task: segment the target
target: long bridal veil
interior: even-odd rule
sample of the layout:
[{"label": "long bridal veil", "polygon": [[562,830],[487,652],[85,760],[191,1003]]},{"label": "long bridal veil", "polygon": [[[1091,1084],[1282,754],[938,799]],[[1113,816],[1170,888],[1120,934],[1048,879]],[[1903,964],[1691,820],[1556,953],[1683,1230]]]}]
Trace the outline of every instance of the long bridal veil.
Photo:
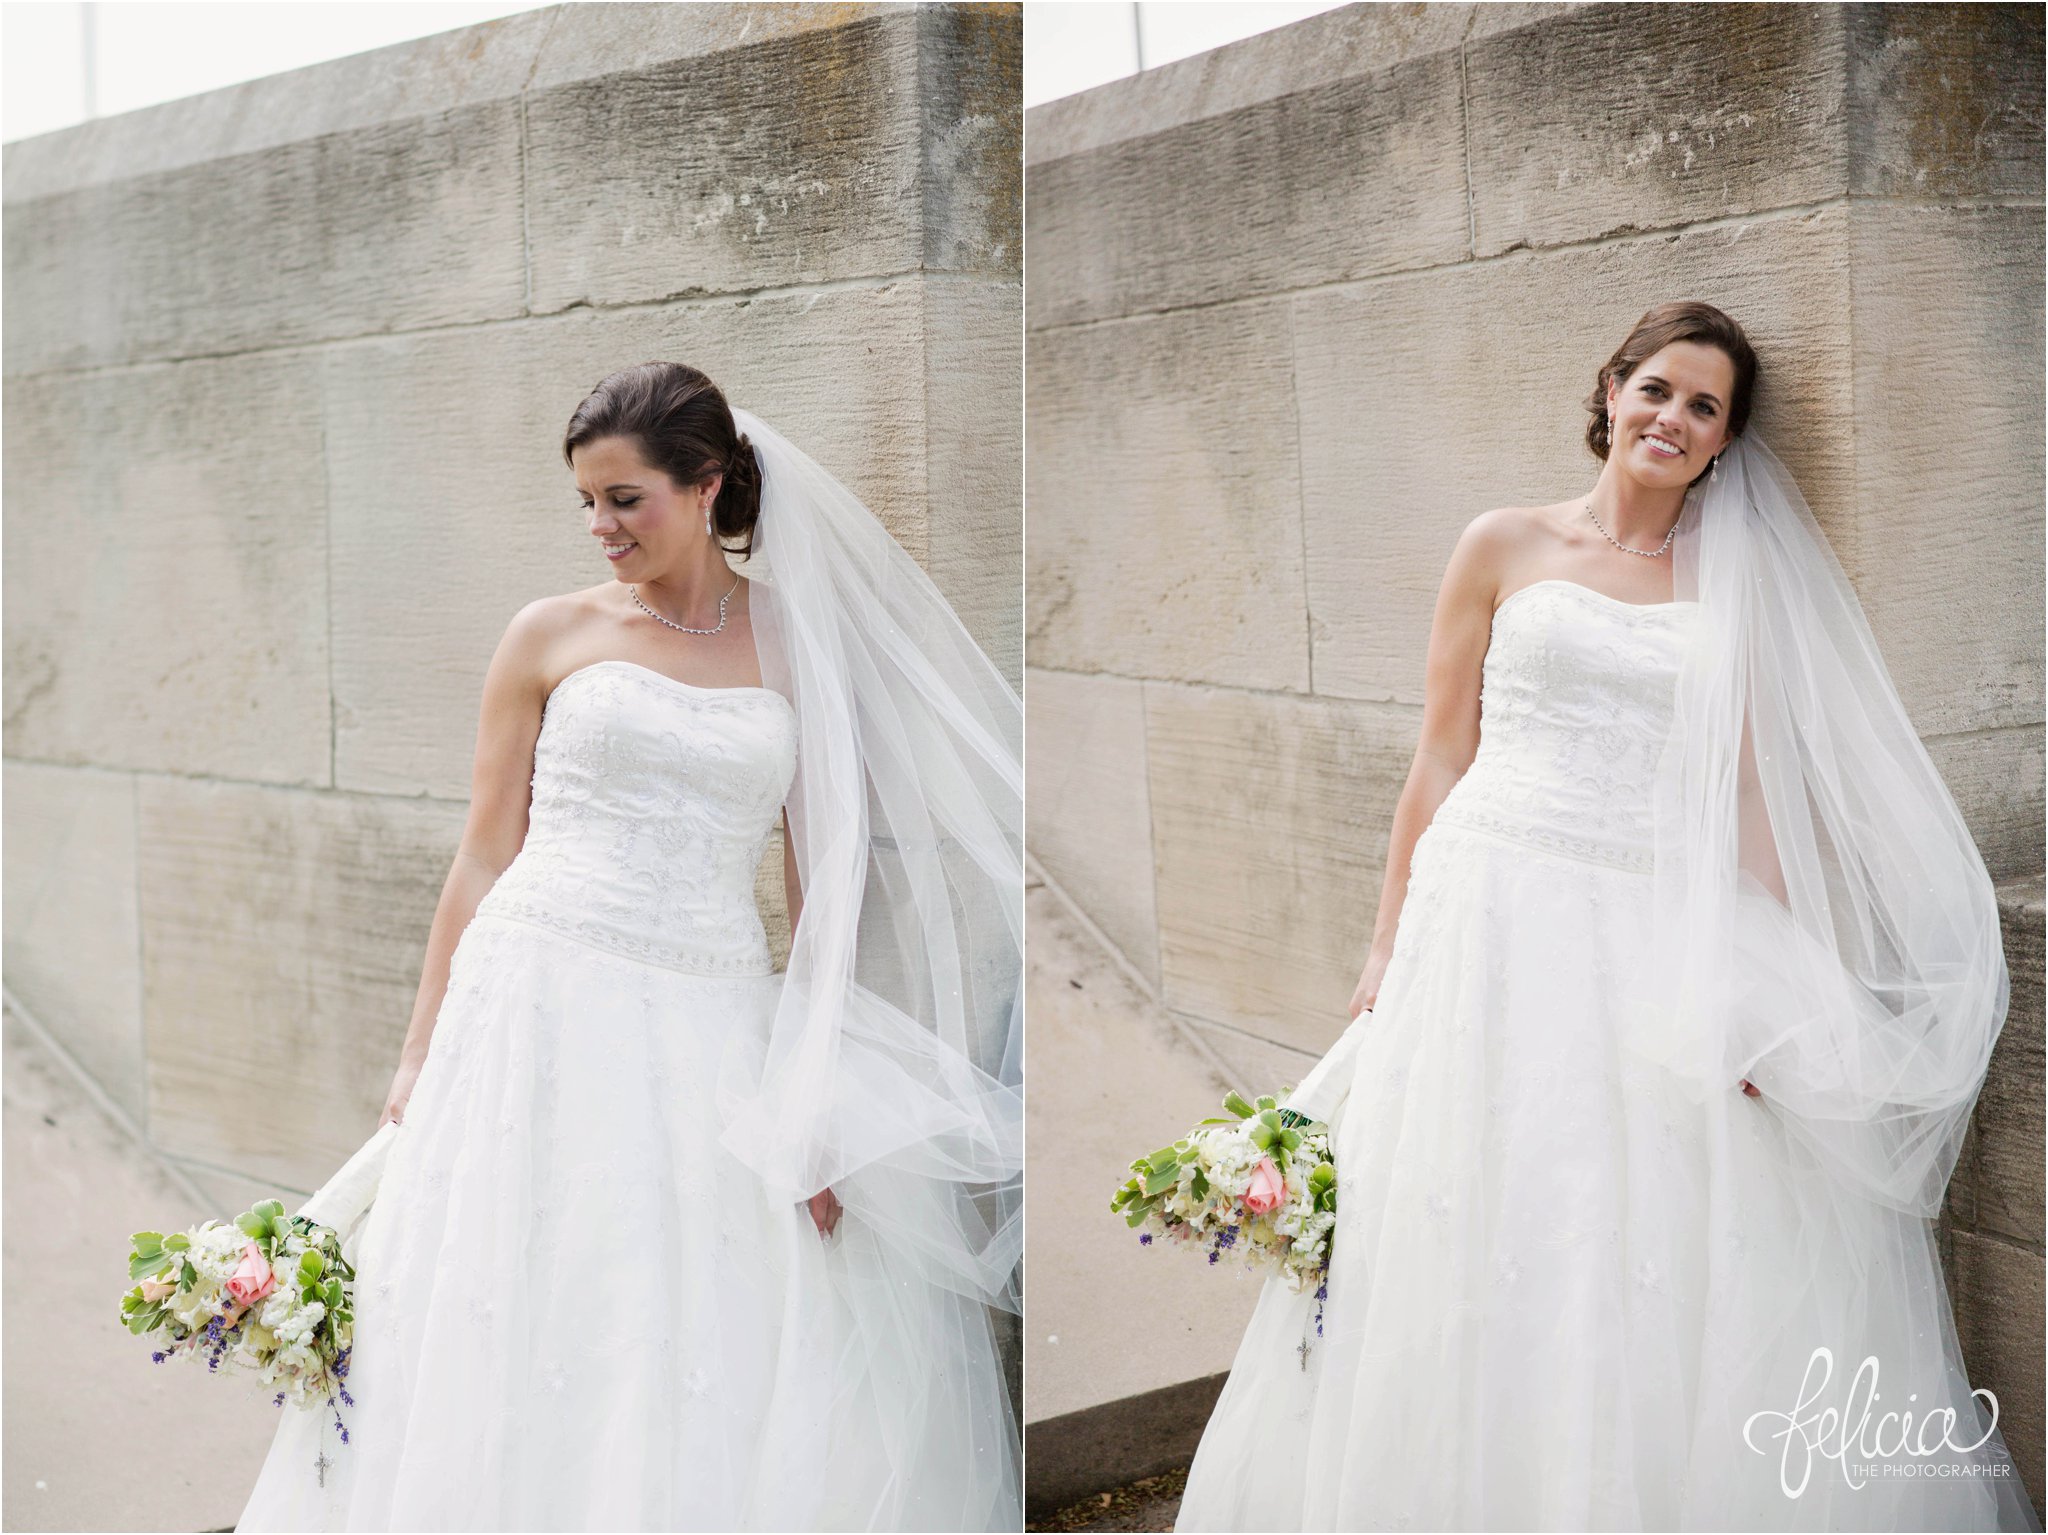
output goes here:
[{"label": "long bridal veil", "polygon": [[904,1527],[1015,1527],[1018,1502],[1016,1430],[990,1339],[988,1305],[1016,1311],[1021,1232],[1022,711],[1019,697],[975,643],[927,575],[847,487],[753,414],[734,411],[762,469],[762,505],[755,536],[753,620],[766,683],[793,701],[798,727],[797,774],[787,802],[802,905],[764,1059],[727,1072],[719,1095],[726,1147],[793,1201],[830,1186],[848,1211],[839,1233],[861,1339],[878,1432],[900,1472],[900,1508],[876,1512]]},{"label": "long bridal veil", "polygon": [[[1997,904],[1983,859],[1893,686],[1856,596],[1787,468],[1751,430],[1724,450],[1716,473],[1690,490],[1673,541],[1675,597],[1700,603],[1699,623],[1683,661],[1654,797],[1657,1003],[1640,1014],[1631,1046],[1672,1069],[1710,1109],[1715,1230],[1709,1239],[1709,1330],[1700,1372],[1699,1449],[1746,1434],[1764,1481],[1696,1490],[1701,1517],[1814,1519],[1867,1528],[1872,1503],[1895,1503],[1893,1527],[2039,1527],[1982,1398],[1968,1391],[1928,1221],[1938,1213],[2009,999]],[[1840,1427],[1848,1462],[1871,1472],[1861,1491],[1829,1449],[1801,1450],[1784,1421],[1801,1398],[1848,1411]],[[1818,1468],[1795,1504],[1779,1482],[1790,1463]],[[1871,1377],[1859,1438],[1851,1383],[1860,1368]],[[1939,1453],[1885,1455],[1910,1423],[1912,1440]],[[1952,1431],[1925,1426],[1944,1409],[1956,1415]]]}]

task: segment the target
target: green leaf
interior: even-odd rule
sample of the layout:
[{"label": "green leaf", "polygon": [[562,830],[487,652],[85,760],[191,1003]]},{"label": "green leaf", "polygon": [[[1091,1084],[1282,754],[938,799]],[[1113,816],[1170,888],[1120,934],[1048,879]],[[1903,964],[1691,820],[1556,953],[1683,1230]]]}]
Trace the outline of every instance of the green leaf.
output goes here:
[{"label": "green leaf", "polygon": [[1281,1141],[1285,1148],[1291,1152],[1299,1149],[1302,1143],[1302,1137],[1297,1130],[1289,1128],[1281,1131]]},{"label": "green leaf", "polygon": [[1172,1168],[1154,1173],[1146,1182],[1144,1191],[1147,1196],[1156,1196],[1161,1195],[1175,1188],[1178,1182],[1178,1164]]},{"label": "green leaf", "polygon": [[1261,1095],[1257,1100],[1257,1108],[1261,1111],[1272,1111],[1277,1109],[1277,1099],[1271,1095]]},{"label": "green leaf", "polygon": [[154,1275],[166,1267],[170,1260],[169,1256],[160,1251],[152,1253],[137,1253],[131,1255],[129,1275],[131,1280],[137,1280]]},{"label": "green leaf", "polygon": [[161,1233],[145,1231],[136,1233],[131,1236],[131,1243],[135,1253],[151,1253],[160,1252],[163,1247],[163,1238]]},{"label": "green leaf", "polygon": [[180,1282],[184,1287],[189,1288],[196,1286],[198,1279],[196,1268],[188,1259],[183,1264],[180,1276]]},{"label": "green leaf", "polygon": [[1238,1092],[1231,1090],[1225,1097],[1223,1104],[1237,1119],[1249,1118],[1254,1111],[1252,1105]]},{"label": "green leaf", "polygon": [[1136,1210],[1126,1217],[1128,1226],[1134,1228],[1143,1225],[1149,1217],[1149,1211],[1143,1210]]},{"label": "green leaf", "polygon": [[190,1246],[190,1237],[184,1233],[174,1233],[165,1238],[162,1245],[166,1251],[187,1251]]},{"label": "green leaf", "polygon": [[1262,1122],[1255,1122],[1249,1133],[1250,1139],[1262,1150],[1269,1150],[1276,1138],[1274,1130]]},{"label": "green leaf", "polygon": [[321,1278],[325,1269],[325,1261],[321,1253],[316,1249],[309,1249],[302,1255],[299,1266],[299,1275],[302,1281],[315,1281]]}]

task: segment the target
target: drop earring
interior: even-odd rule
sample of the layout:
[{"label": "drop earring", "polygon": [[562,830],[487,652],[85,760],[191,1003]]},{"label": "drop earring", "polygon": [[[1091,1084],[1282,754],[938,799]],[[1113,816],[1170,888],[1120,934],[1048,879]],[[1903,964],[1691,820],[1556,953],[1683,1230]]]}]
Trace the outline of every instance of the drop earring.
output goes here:
[{"label": "drop earring", "polygon": [[705,530],[708,536],[714,532],[712,514],[713,500],[707,498],[703,505],[705,521]]}]

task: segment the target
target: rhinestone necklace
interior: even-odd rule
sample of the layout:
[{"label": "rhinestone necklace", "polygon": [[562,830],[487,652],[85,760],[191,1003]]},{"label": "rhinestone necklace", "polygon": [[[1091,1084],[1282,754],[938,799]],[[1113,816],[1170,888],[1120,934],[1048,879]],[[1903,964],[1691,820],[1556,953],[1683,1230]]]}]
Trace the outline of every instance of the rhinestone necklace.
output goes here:
[{"label": "rhinestone necklace", "polygon": [[653,610],[639,597],[636,586],[629,586],[629,592],[636,604],[645,612],[667,626],[680,632],[703,635],[711,635],[722,631],[727,621],[727,603],[737,588],[740,578],[736,574],[733,586],[719,599],[719,622],[711,628],[694,628],[674,623]]},{"label": "rhinestone necklace", "polygon": [[1604,537],[1617,548],[1629,553],[1650,558],[1661,556],[1669,547],[1676,528],[1676,520],[1668,532],[1663,544],[1657,550],[1649,551],[1634,548],[1620,543],[1603,526],[1592,508],[1592,498],[1590,494],[1585,504],[1587,513]]}]

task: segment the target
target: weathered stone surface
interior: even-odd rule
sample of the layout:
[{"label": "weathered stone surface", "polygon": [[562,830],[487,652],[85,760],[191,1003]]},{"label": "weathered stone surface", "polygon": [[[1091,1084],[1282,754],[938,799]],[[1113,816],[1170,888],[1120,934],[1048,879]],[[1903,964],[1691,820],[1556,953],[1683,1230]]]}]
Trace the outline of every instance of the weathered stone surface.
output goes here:
[{"label": "weathered stone surface", "polygon": [[[1926,735],[2042,721],[2044,457],[2040,403],[2011,382],[2043,373],[2043,213],[2033,207],[1965,209],[1857,204],[1850,215],[1854,356],[1858,590],[1916,726]],[[2040,865],[2037,829],[2032,867]]]},{"label": "weathered stone surface", "polygon": [[1953,795],[1994,880],[2006,880],[2041,870],[2043,862],[2044,779],[2048,779],[2048,760],[2040,727],[2028,726],[1929,738],[1925,745]]},{"label": "weathered stone surface", "polygon": [[311,358],[290,352],[149,369],[7,381],[4,697],[7,753],[13,757],[306,784],[329,781],[326,538],[328,483],[321,454],[321,401]]},{"label": "weathered stone surface", "polygon": [[1583,6],[1537,25],[1476,42],[1466,51],[1474,249],[1482,256],[1817,202],[1847,190],[1843,136],[1844,38],[1832,6],[1666,8],[1651,4]]},{"label": "weathered stone surface", "polygon": [[[1231,1070],[1234,1088],[1252,1099],[1262,1094],[1284,1095],[1300,1082],[1320,1058],[1320,1053],[1275,1044],[1258,1034],[1201,1019],[1187,1018],[1185,1022]],[[1329,1030],[1328,1043],[1333,1043],[1342,1028],[1334,1024]]]},{"label": "weathered stone surface", "polygon": [[1028,285],[1027,312],[1033,329],[1224,300],[1459,260],[1471,249],[1456,52],[1404,60],[1368,75],[1314,85],[1160,134],[1129,139],[1062,160],[1033,160],[1026,216],[1034,269],[1051,275]]},{"label": "weathered stone surface", "polygon": [[926,489],[929,528],[926,568],[972,635],[1013,688],[1021,688],[1023,656],[1022,552],[1024,540],[1023,495],[1021,285],[939,277],[924,280]]},{"label": "weathered stone surface", "polygon": [[141,780],[139,810],[144,1006],[152,1138],[161,1149],[297,1188],[316,1188],[374,1129],[411,1016],[436,903],[461,831],[460,806],[153,777]]},{"label": "weathered stone surface", "polygon": [[1258,1279],[1239,1265],[1211,1268],[1188,1253],[1145,1247],[1106,1206],[1133,1158],[1173,1139],[1213,1111],[1227,1088],[1166,1018],[1101,952],[1042,886],[1028,895],[1027,1137],[1032,1148],[1025,1195],[1030,1293],[1025,1336],[1025,1422],[1031,1424],[1227,1369],[1258,1293]]},{"label": "weathered stone surface", "polygon": [[5,234],[7,375],[251,351],[339,337],[478,321],[520,314],[524,297],[518,104],[501,102],[450,111],[398,127],[386,123],[253,153],[10,204]]},{"label": "weathered stone surface", "polygon": [[722,5],[684,5],[657,3],[566,4],[547,7],[550,25],[530,64],[530,78],[522,77],[529,89],[542,90],[625,71],[644,70],[673,60],[726,52],[883,17],[904,7],[894,4],[848,3],[793,5],[767,0],[738,0]]},{"label": "weathered stone surface", "polygon": [[966,271],[1021,276],[1023,215],[1022,10],[1016,3],[915,6],[920,35],[918,82],[923,124],[922,171],[925,271]]},{"label": "weathered stone surface", "polygon": [[1835,7],[1847,40],[1847,126],[1851,191],[1858,196],[1923,199],[1991,196],[2040,199],[2043,181],[2043,8],[2033,4],[1850,4]]},{"label": "weathered stone surface", "polygon": [[2011,989],[2010,1005],[1974,1115],[1975,1148],[1972,1228],[1981,1234],[2003,1237],[2040,1254],[2044,1244],[2044,1142],[2048,1142],[2044,1097],[2043,981],[2044,881],[2038,876],[2001,889],[2001,908]]},{"label": "weathered stone surface", "polygon": [[[724,300],[635,314],[582,311],[533,324],[389,339],[328,354],[325,375],[327,458],[334,487],[332,584],[337,783],[344,788],[468,798],[482,678],[506,623],[530,599],[612,580],[589,532],[559,446],[571,412],[590,386],[614,369],[656,356],[690,363],[712,375],[736,404],[751,409],[848,483],[917,558],[925,555],[924,342],[919,278],[884,288],[746,301]],[[462,391],[463,410],[450,411],[451,391]]]},{"label": "weathered stone surface", "polygon": [[1520,0],[1468,4],[1444,2],[1425,5],[1350,4],[1082,92],[1039,105],[1028,112],[1027,161],[1032,165],[1063,159],[1128,139],[1150,136],[1254,106],[1280,96],[1382,72],[1399,63],[1457,48],[1461,43],[1525,27],[1572,8],[1568,3]]},{"label": "weathered stone surface", "polygon": [[1027,493],[1028,508],[1027,658],[1035,666],[1301,691],[1308,686],[1291,363],[1285,304],[1251,303],[1028,336]]},{"label": "weathered stone surface", "polygon": [[136,894],[136,787],[126,774],[9,761],[4,768],[4,843],[5,967],[7,986],[33,1016],[139,1125],[146,1110],[141,1038],[141,966]]},{"label": "weathered stone surface", "polygon": [[2042,1258],[1994,1238],[1959,1230],[1953,1233],[1953,1254],[1949,1282],[1968,1379],[1972,1388],[1989,1388],[1999,1401],[1999,1427],[2036,1507],[2042,1506],[2048,1483],[2044,1483],[2044,1316],[2048,1316],[2048,1297]]},{"label": "weathered stone surface", "polygon": [[1177,1010],[1230,1024],[1302,1051],[1321,1053],[1339,1031],[1369,945],[1393,808],[1412,756],[1418,720],[1412,711],[1317,699],[1293,699],[1207,688],[1145,684],[1148,759],[1155,840],[1164,1001]]},{"label": "weathered stone surface", "polygon": [[593,13],[607,13],[617,23],[636,11],[643,36],[657,32],[651,21],[664,13],[733,16],[742,12],[798,12],[809,8],[750,5],[686,7],[624,5],[542,7],[108,116],[4,145],[4,199],[7,206],[211,162],[238,160],[245,165],[267,150],[477,107],[517,95],[544,61],[561,55],[560,43]]},{"label": "weathered stone surface", "polygon": [[918,29],[914,12],[900,11],[720,52],[671,59],[529,93],[525,105],[531,307],[537,312],[904,273],[917,269],[924,247],[920,179],[923,125],[917,105]]},{"label": "weathered stone surface", "polygon": [[1295,387],[1299,402],[1306,574],[1315,692],[1420,704],[1424,658],[1436,597],[1452,547],[1470,519],[1492,506],[1545,504],[1590,490],[1602,466],[1584,446],[1585,400],[1601,367],[1643,309],[1681,293],[1706,298],[1738,317],[1766,359],[1773,381],[1750,425],[1787,460],[1830,537],[1852,524],[1853,443],[1804,430],[1811,419],[1844,419],[1851,408],[1843,213],[1833,210],[1688,233],[1681,237],[1535,254],[1463,269],[1307,294],[1293,300]]},{"label": "weathered stone surface", "polygon": [[1028,786],[1027,844],[1035,857],[1141,975],[1157,988],[1160,976],[1142,684],[1124,679],[1034,670],[1028,676],[1027,782]]}]

